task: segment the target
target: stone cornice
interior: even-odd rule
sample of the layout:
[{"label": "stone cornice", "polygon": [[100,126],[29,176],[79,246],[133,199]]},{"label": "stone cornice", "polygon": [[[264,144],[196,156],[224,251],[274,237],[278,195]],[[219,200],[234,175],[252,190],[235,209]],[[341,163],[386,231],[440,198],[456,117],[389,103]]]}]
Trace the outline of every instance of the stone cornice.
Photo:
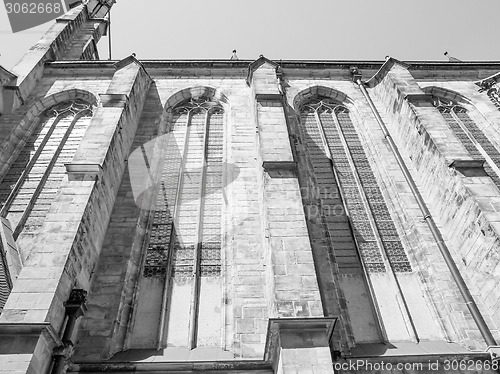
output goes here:
[{"label": "stone cornice", "polygon": [[[279,62],[283,69],[301,68],[318,69],[348,69],[352,66],[356,66],[359,69],[371,69],[382,70],[383,65],[385,65],[389,62],[391,66],[396,62],[409,68],[409,70],[438,70],[442,69],[453,70],[485,69],[500,70],[500,61],[481,61],[461,62],[427,61],[412,61],[402,62],[391,57],[388,61],[360,60],[283,60]],[[176,60],[151,60],[145,59],[140,61],[145,68],[164,68],[171,67],[200,68],[204,67],[217,68],[247,68],[258,60],[201,59],[185,60],[180,59]],[[56,61],[46,62],[46,67],[65,67],[69,68],[86,67],[86,68],[97,67],[101,68],[112,67],[119,61],[115,60],[105,60],[103,61]]]},{"label": "stone cornice", "polygon": [[[351,80],[350,68],[355,67],[367,79],[370,86],[375,84],[376,80],[381,78],[396,64],[406,67],[416,79],[425,79],[429,77],[436,79],[445,79],[450,78],[474,82],[481,78],[489,76],[500,71],[500,62],[443,62],[429,61],[401,62],[395,59],[390,59],[386,61],[359,61],[336,60],[329,61],[315,60],[284,60],[279,63],[285,77],[292,77],[300,79],[302,77],[314,77],[332,79]],[[178,75],[195,78],[207,76],[230,76],[234,78],[251,79],[253,72],[258,66],[254,65],[260,60],[227,60],[215,59],[211,60],[136,60],[151,77],[160,76],[165,77]],[[117,60],[107,61],[54,61],[45,63],[45,74],[57,76],[62,75],[79,75],[112,76],[116,68]]]}]

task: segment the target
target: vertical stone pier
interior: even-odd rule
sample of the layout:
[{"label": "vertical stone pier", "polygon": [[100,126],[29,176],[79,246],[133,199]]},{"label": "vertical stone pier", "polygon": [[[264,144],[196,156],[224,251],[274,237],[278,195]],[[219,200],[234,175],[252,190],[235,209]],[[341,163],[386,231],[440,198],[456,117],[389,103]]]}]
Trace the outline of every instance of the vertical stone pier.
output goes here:
[{"label": "vertical stone pier", "polygon": [[[317,362],[312,357],[323,357],[322,365],[332,368],[332,361],[328,346],[329,342],[326,336],[317,337],[316,326],[318,319],[323,317],[323,311],[310,242],[306,225],[295,162],[291,147],[283,102],[276,73],[276,64],[262,57],[250,66],[248,80],[255,103],[255,120],[259,146],[259,160],[262,166],[261,183],[262,192],[260,205],[264,224],[266,252],[268,267],[267,274],[270,308],[275,318],[270,326],[285,324],[282,341],[286,342],[286,350],[282,351],[279,357],[280,373],[286,373],[289,367],[299,367],[312,371],[312,365]],[[300,318],[300,324],[295,324],[290,319]],[[306,354],[313,361],[305,360],[302,353]],[[309,337],[315,342],[310,346]],[[316,344],[321,339],[321,344]]]}]

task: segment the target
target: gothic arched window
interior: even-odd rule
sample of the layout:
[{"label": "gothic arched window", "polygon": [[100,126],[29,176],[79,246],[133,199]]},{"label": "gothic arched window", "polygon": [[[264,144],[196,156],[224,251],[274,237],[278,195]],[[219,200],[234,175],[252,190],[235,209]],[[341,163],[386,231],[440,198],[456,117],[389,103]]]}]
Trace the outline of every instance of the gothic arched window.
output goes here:
[{"label": "gothic arched window", "polygon": [[[355,246],[347,252],[345,244],[333,243],[333,247],[342,248],[335,253],[339,258],[339,272],[345,266],[353,266],[356,261],[356,248],[368,272],[383,272],[387,270],[383,258],[384,252],[392,269],[397,272],[410,272],[411,268],[386,204],[358,135],[346,107],[328,98],[316,98],[303,104],[300,108],[301,126],[304,132],[302,136],[309,154],[317,184],[317,189],[322,195],[329,194],[335,184],[340,192],[345,210],[350,222],[352,241]],[[329,207],[333,200],[320,196],[322,213],[327,226],[331,232],[330,237],[332,241],[346,241],[344,235],[336,232],[338,226],[338,206]],[[337,218],[328,217],[333,215]]]},{"label": "gothic arched window", "polygon": [[[148,226],[149,238],[145,240],[146,255],[140,285],[140,289],[162,289],[160,310],[158,336],[153,338],[159,347],[168,345],[193,348],[199,346],[220,347],[222,325],[216,318],[221,317],[222,283],[221,277],[222,215],[223,198],[222,194],[223,162],[223,124],[224,110],[218,101],[205,98],[192,99],[171,108],[171,126],[161,142],[162,153],[158,175],[159,179],[154,195]],[[144,318],[153,306],[140,305],[136,318]],[[141,290],[138,297],[141,302]],[[136,330],[134,334],[141,334]]]},{"label": "gothic arched window", "polygon": [[[57,192],[66,173],[65,164],[71,161],[90,121],[92,116],[92,105],[82,100],[74,100],[55,105],[41,114],[33,132],[29,136],[19,154],[0,183],[0,202],[2,206],[0,216],[7,221],[2,221],[2,225],[9,222],[13,240],[16,241],[21,234],[26,238],[35,235],[43,223]],[[0,270],[0,309],[4,304],[12,286],[7,264],[2,252]]]},{"label": "gothic arched window", "polygon": [[479,159],[487,159],[483,168],[500,190],[500,153],[470,117],[466,108],[457,104],[452,101],[448,101],[435,96],[433,96],[433,104],[440,112],[452,130],[468,152],[471,157]]}]

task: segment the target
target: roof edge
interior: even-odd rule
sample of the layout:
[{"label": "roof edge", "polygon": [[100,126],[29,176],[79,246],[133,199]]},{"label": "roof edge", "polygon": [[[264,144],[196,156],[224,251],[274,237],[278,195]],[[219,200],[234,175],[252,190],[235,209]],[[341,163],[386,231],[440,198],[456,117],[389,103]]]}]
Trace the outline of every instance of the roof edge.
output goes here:
[{"label": "roof edge", "polygon": [[269,59],[262,55],[260,55],[260,57],[256,60],[250,63],[248,67],[248,71],[246,81],[247,85],[250,86],[253,76],[254,71],[255,71],[261,66],[266,63],[270,63],[273,67],[277,67],[279,65],[273,61],[269,60]]},{"label": "roof edge", "polygon": [[377,72],[368,80],[364,82],[365,85],[371,88],[375,86],[379,83],[392,68],[393,66],[398,65],[409,70],[410,64],[405,63],[398,60],[392,57],[388,56],[387,55],[386,60]]},{"label": "roof edge", "polygon": [[16,75],[9,70],[0,65],[0,85],[4,85],[4,84],[9,82],[17,78],[17,75]]}]

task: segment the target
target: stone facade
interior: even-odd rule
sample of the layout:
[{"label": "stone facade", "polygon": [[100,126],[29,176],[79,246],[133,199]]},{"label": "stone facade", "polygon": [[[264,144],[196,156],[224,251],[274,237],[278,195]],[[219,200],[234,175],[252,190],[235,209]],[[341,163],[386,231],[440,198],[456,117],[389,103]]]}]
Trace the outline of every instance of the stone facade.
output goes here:
[{"label": "stone facade", "polygon": [[317,62],[254,60],[138,61],[133,55],[119,61],[99,61],[94,47],[106,30],[106,11],[113,3],[93,0],[62,16],[11,72],[0,68],[0,198],[1,202],[0,325],[0,373],[128,372],[287,373],[337,373],[497,372],[500,335],[500,118],[497,83],[500,63],[431,62],[406,64],[389,57],[385,62],[334,61]]}]

